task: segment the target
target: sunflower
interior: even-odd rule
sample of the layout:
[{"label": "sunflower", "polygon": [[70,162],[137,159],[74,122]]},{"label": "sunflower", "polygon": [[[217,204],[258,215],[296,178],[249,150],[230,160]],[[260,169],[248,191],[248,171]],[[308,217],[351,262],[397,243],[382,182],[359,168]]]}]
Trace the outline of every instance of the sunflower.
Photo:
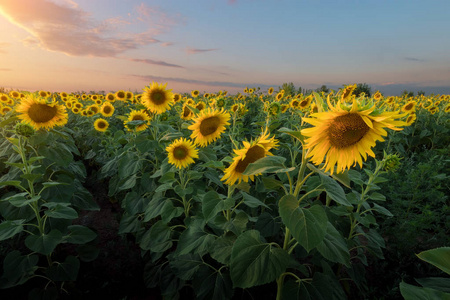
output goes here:
[{"label": "sunflower", "polygon": [[109,123],[104,119],[100,118],[96,120],[95,119],[94,126],[95,130],[96,130],[100,132],[105,132],[109,126]]},{"label": "sunflower", "polygon": [[195,98],[199,96],[199,91],[198,90],[195,90],[191,91],[191,95],[194,99]]},{"label": "sunflower", "polygon": [[263,158],[269,155],[273,155],[268,151],[277,146],[277,141],[273,138],[275,137],[269,138],[270,134],[266,131],[258,138],[254,142],[249,142],[243,141],[244,148],[240,149],[234,151],[236,155],[233,159],[233,161],[229,167],[224,171],[224,175],[221,179],[221,181],[225,181],[225,184],[233,185],[237,180],[239,184],[241,181],[248,182],[249,178],[252,182],[255,176],[260,174],[252,175],[245,175],[243,174],[249,164],[254,162],[261,158]]},{"label": "sunflower", "polygon": [[171,89],[166,91],[166,84],[159,84],[153,81],[150,87],[145,87],[141,100],[142,104],[147,107],[147,109],[154,113],[159,114],[163,113],[171,107],[174,103],[174,97]]},{"label": "sunflower", "polygon": [[6,104],[9,100],[9,99],[8,95],[1,93],[0,94],[0,102],[4,103]]},{"label": "sunflower", "polygon": [[182,97],[179,93],[174,93],[174,99],[173,97],[174,101],[175,102],[177,102],[181,101]]},{"label": "sunflower", "polygon": [[377,101],[379,101],[383,99],[383,95],[378,91],[374,94],[373,98]]},{"label": "sunflower", "polygon": [[18,98],[20,97],[20,93],[16,91],[10,91],[9,94],[10,97],[13,98]]},{"label": "sunflower", "polygon": [[284,95],[284,91],[282,92],[280,91],[276,96],[276,101],[280,101],[283,97]]},{"label": "sunflower", "polygon": [[31,93],[27,98],[22,99],[20,103],[16,108],[16,112],[20,113],[19,118],[32,126],[37,130],[42,129],[40,128],[48,129],[52,128],[56,126],[62,126],[66,124],[68,120],[68,117],[65,106],[58,104],[54,102],[47,102],[46,99],[39,98]]},{"label": "sunflower", "polygon": [[288,104],[284,104],[282,105],[281,106],[281,113],[284,113],[289,109],[290,105]]},{"label": "sunflower", "polygon": [[125,94],[125,96],[126,100],[131,101],[129,102],[133,101],[134,95],[134,93],[130,91],[126,91]]},{"label": "sunflower", "polygon": [[356,88],[357,88],[357,85],[355,84],[351,85],[348,85],[343,89],[341,97],[341,100],[344,101],[351,97],[351,96]]},{"label": "sunflower", "polygon": [[402,106],[401,110],[404,112],[409,113],[413,112],[415,109],[415,105],[416,107],[417,102],[412,100],[412,101],[407,102],[406,104]]},{"label": "sunflower", "polygon": [[2,115],[6,114],[10,111],[13,109],[7,106],[1,106],[1,103],[0,105],[0,111]]},{"label": "sunflower", "polygon": [[126,99],[126,95],[125,91],[121,90],[118,90],[114,95],[116,100],[121,101],[125,101]]},{"label": "sunflower", "polygon": [[46,91],[40,90],[38,93],[39,96],[43,98],[46,98],[50,96],[50,93]]},{"label": "sunflower", "polygon": [[296,109],[299,107],[300,103],[301,102],[297,99],[293,99],[289,102],[291,103],[289,104],[291,108]]},{"label": "sunflower", "polygon": [[375,109],[373,103],[361,107],[355,98],[351,107],[343,105],[340,100],[334,108],[327,98],[328,105],[330,110],[324,112],[311,114],[311,118],[303,118],[303,121],[313,125],[315,127],[304,129],[300,132],[306,137],[304,149],[308,151],[307,157],[311,157],[311,161],[317,165],[321,164],[326,157],[325,164],[323,168],[333,174],[335,165],[337,165],[337,172],[339,173],[357,163],[362,167],[362,157],[366,160],[368,154],[374,158],[375,155],[371,148],[375,146],[377,140],[384,141],[382,137],[387,135],[385,128],[396,130],[403,130],[395,126],[405,126],[406,122],[394,120],[406,116],[397,112],[381,112]]},{"label": "sunflower", "polygon": [[105,97],[106,100],[110,102],[115,102],[116,99],[114,94],[112,93],[108,93]]},{"label": "sunflower", "polygon": [[108,102],[104,102],[102,106],[100,108],[100,113],[105,117],[111,117],[114,113],[115,109],[113,105],[112,104]]},{"label": "sunflower", "polygon": [[187,104],[184,104],[182,108],[181,119],[186,120],[191,120],[194,115],[194,114]]},{"label": "sunflower", "polygon": [[225,131],[225,125],[229,125],[230,114],[226,112],[222,108],[220,111],[212,109],[206,109],[200,112],[194,120],[194,124],[191,125],[187,128],[193,131],[190,137],[195,140],[195,143],[203,147],[214,141],[219,138],[220,134]]},{"label": "sunflower", "polygon": [[409,126],[413,124],[415,122],[416,118],[417,118],[415,113],[410,114],[407,118],[406,121],[407,126]]},{"label": "sunflower", "polygon": [[450,112],[450,104],[446,104],[448,105],[444,108],[444,110],[446,113]]},{"label": "sunflower", "polygon": [[81,109],[75,106],[73,107],[71,108],[73,109],[71,109],[73,113],[78,114],[80,113]]},{"label": "sunflower", "polygon": [[187,167],[189,164],[194,163],[194,158],[198,158],[198,151],[195,147],[193,143],[189,140],[183,138],[179,138],[170,144],[166,149],[168,153],[168,162],[176,167],[180,169]]},{"label": "sunflower", "polygon": [[92,115],[94,115],[100,112],[100,110],[99,106],[95,105],[90,105],[87,109],[93,113]]},{"label": "sunflower", "polygon": [[[150,121],[150,117],[149,116],[144,109],[142,110],[132,110],[130,113],[126,122],[137,121],[143,121],[143,123],[136,126],[134,128],[137,132],[145,130],[148,126],[148,121]],[[131,126],[127,125],[125,125],[125,129],[126,127],[129,131],[133,131],[132,130]]]},{"label": "sunflower", "polygon": [[231,111],[234,113],[238,112],[239,108],[239,104],[233,104],[231,108]]},{"label": "sunflower", "polygon": [[206,108],[206,103],[202,101],[199,101],[195,106],[196,109],[200,111],[201,111]]}]

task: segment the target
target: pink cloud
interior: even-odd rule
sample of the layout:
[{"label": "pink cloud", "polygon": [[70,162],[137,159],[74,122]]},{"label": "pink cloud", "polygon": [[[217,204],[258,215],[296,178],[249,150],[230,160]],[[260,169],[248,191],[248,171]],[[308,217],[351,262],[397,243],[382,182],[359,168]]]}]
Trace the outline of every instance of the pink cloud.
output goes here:
[{"label": "pink cloud", "polygon": [[148,59],[140,59],[130,58],[132,59],[127,59],[134,62],[150,64],[155,65],[165,66],[169,67],[184,68],[183,66],[172,64],[163,61],[159,61]]},{"label": "pink cloud", "polygon": [[189,54],[195,54],[207,52],[220,50],[218,49],[201,49],[191,48],[187,47],[185,51]]},{"label": "pink cloud", "polygon": [[0,4],[0,11],[7,19],[26,30],[32,35],[33,39],[27,38],[26,43],[36,44],[45,49],[64,53],[68,55],[81,56],[114,57],[128,50],[159,42],[155,37],[158,31],[152,28],[140,33],[121,33],[118,28],[129,22],[119,17],[107,19],[99,22],[93,19],[89,13],[80,9],[75,1],[67,0],[63,4],[42,0],[2,0]]}]

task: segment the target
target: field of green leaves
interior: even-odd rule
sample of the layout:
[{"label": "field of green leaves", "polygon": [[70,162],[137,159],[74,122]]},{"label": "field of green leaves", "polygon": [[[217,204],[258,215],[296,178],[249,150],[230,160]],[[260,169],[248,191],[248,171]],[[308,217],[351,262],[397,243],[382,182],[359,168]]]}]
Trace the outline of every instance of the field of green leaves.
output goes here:
[{"label": "field of green leaves", "polygon": [[0,93],[0,293],[2,299],[77,299],[81,298],[144,299],[450,299],[450,210],[448,205],[450,164],[450,95],[406,97],[354,94],[356,84],[328,93],[294,94],[272,89],[248,88],[234,96],[223,92],[202,94],[195,90],[188,94],[175,94],[166,85],[152,83],[139,94],[121,90],[114,93],[100,94],[11,91]]}]

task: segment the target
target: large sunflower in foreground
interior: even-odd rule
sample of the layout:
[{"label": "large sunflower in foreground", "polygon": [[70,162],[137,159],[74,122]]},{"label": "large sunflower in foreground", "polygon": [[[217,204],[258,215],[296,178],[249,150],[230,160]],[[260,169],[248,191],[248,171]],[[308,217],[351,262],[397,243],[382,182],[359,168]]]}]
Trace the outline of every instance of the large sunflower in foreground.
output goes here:
[{"label": "large sunflower in foreground", "polygon": [[229,125],[230,114],[223,110],[205,109],[200,112],[192,121],[196,122],[187,128],[193,131],[190,137],[195,140],[195,144],[197,144],[203,147],[214,141],[220,137],[221,133],[225,131],[225,125]]},{"label": "large sunflower in foreground", "polygon": [[159,84],[153,81],[150,87],[145,88],[141,98],[141,103],[150,111],[157,114],[160,114],[171,108],[174,103],[174,96],[171,89],[166,91],[166,84]]},{"label": "large sunflower in foreground", "polygon": [[267,130],[258,138],[254,142],[249,142],[243,141],[244,148],[240,149],[234,151],[236,155],[233,159],[233,161],[229,167],[225,169],[225,173],[221,180],[226,182],[224,184],[233,185],[237,180],[239,184],[241,181],[248,182],[249,178],[252,182],[255,176],[260,174],[252,175],[243,175],[244,172],[249,164],[254,162],[269,155],[273,155],[268,151],[277,146],[278,141],[273,137],[269,139],[269,134]]},{"label": "large sunflower in foreground", "polygon": [[39,97],[32,94],[30,94],[25,98],[24,98],[16,108],[16,112],[20,113],[17,117],[30,125],[37,130],[42,129],[40,128],[49,129],[58,126],[62,126],[66,124],[68,120],[68,115],[65,106],[57,104],[56,102],[49,102],[45,99]]},{"label": "large sunflower in foreground", "polygon": [[307,155],[315,165],[320,165],[325,158],[325,164],[323,168],[333,174],[335,165],[337,165],[336,172],[340,173],[349,168],[357,163],[362,167],[362,158],[367,159],[367,154],[373,157],[376,156],[372,150],[377,141],[385,141],[382,137],[387,135],[385,128],[396,130],[403,130],[395,126],[406,126],[405,122],[395,120],[406,115],[398,112],[377,111],[372,103],[361,107],[355,98],[351,107],[343,105],[340,100],[334,108],[328,100],[329,111],[311,114],[311,118],[303,118],[302,120],[314,126],[314,127],[301,130],[302,135],[306,137],[304,149],[308,151]]},{"label": "large sunflower in foreground", "polygon": [[183,138],[179,138],[170,144],[166,149],[168,153],[168,162],[174,165],[178,168],[181,169],[186,167],[190,164],[194,162],[194,158],[198,158],[198,150],[196,149],[191,141]]}]

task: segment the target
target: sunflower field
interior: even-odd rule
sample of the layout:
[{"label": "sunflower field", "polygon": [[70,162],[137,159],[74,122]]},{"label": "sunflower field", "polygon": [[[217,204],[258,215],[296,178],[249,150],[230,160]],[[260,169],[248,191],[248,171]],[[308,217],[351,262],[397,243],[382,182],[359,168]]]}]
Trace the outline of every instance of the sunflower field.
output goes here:
[{"label": "sunflower field", "polygon": [[165,85],[153,82],[139,94],[122,90],[109,94],[86,93],[7,91],[0,93],[0,292],[2,299],[77,299],[81,298],[144,299],[450,299],[450,210],[448,205],[450,157],[450,95],[405,97],[355,94],[356,84],[329,93],[287,94],[283,90],[248,88],[234,96],[226,92],[177,94]]}]

